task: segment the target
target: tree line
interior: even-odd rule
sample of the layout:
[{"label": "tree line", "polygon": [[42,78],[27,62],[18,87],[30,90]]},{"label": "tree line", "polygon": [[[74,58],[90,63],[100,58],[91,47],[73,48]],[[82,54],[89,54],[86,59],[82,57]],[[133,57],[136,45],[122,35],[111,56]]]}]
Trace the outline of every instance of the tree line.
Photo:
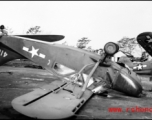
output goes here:
[{"label": "tree line", "polygon": [[[145,52],[142,47],[138,44],[136,38],[123,37],[123,38],[117,41],[118,46],[119,44],[120,51],[122,51],[124,53],[128,54],[132,54],[132,51],[136,49],[136,48],[138,45],[140,49],[141,47],[141,51]],[[97,49],[92,49],[90,45],[89,47],[88,45],[91,40],[90,39],[86,37],[81,37],[83,38],[80,38],[77,42],[76,46],[77,48],[86,50],[92,52],[99,54],[101,54],[103,52],[103,48]],[[33,26],[35,27],[30,27],[26,32],[26,34],[30,35],[39,34],[42,32],[41,27],[39,26]],[[11,28],[7,27],[6,28],[8,32],[8,34],[13,34],[13,30]],[[66,43],[62,43],[65,44],[67,45],[67,42],[64,42]]]}]

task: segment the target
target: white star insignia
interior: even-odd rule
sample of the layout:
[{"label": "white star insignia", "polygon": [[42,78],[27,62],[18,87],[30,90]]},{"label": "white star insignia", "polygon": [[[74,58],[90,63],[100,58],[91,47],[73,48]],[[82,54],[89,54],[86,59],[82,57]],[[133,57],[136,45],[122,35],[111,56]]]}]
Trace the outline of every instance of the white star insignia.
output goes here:
[{"label": "white star insignia", "polygon": [[32,45],[32,50],[29,51],[29,48],[24,46],[23,46],[22,50],[23,50],[31,54],[32,56],[31,57],[32,59],[35,55],[40,57],[44,59],[45,59],[46,55],[41,53],[38,54],[39,49],[35,49]]},{"label": "white star insignia", "polygon": [[141,70],[145,67],[147,67],[147,65],[138,64],[140,65],[133,67],[133,69]]},{"label": "white star insignia", "polygon": [[143,66],[142,65],[138,65],[137,68],[138,70],[142,70]]},{"label": "white star insignia", "polygon": [[37,53],[39,49],[35,49],[32,45],[32,50],[28,52],[32,54],[32,57],[31,55],[32,59],[36,54],[38,57],[38,53]]}]

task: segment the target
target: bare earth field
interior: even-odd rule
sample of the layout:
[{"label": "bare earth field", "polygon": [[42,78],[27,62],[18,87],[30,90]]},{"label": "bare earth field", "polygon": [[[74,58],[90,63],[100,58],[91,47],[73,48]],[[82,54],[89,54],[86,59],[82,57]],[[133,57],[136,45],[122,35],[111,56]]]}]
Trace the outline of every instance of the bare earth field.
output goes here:
[{"label": "bare earth field", "polygon": [[[0,119],[32,119],[21,114],[14,110],[11,105],[11,102],[14,98],[29,92],[37,88],[47,84],[50,83],[55,80],[59,80],[60,79],[56,77],[42,69],[41,67],[30,62],[26,61],[18,62],[20,61],[15,61],[0,67]],[[146,95],[140,98],[136,98],[130,97],[115,91],[108,91],[111,93],[111,97],[107,97],[99,95],[93,95],[86,103],[77,113],[75,117],[72,118],[75,119],[152,119],[152,109],[151,112],[138,112],[134,111],[134,112],[130,110],[126,111],[127,107],[129,109],[138,107],[143,108],[152,108],[152,92],[148,91],[144,91]],[[109,108],[121,108],[122,110],[123,111],[115,112],[109,112]]]}]

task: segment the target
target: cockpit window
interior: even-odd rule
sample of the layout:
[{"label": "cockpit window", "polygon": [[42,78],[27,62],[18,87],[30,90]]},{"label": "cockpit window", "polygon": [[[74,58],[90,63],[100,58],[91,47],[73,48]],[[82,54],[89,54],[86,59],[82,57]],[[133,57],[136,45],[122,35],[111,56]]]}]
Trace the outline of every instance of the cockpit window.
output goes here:
[{"label": "cockpit window", "polygon": [[62,75],[71,74],[75,72],[75,71],[59,63],[55,63],[53,68],[57,73]]}]

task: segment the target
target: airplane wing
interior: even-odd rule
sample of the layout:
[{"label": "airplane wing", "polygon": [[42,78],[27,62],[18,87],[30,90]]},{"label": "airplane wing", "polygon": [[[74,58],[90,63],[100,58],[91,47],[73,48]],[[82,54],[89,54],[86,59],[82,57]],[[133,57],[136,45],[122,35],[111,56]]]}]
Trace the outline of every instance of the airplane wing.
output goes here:
[{"label": "airplane wing", "polygon": [[152,57],[152,32],[144,32],[140,34],[137,36],[137,41],[143,48],[143,50],[144,48],[146,52],[148,52]]}]

